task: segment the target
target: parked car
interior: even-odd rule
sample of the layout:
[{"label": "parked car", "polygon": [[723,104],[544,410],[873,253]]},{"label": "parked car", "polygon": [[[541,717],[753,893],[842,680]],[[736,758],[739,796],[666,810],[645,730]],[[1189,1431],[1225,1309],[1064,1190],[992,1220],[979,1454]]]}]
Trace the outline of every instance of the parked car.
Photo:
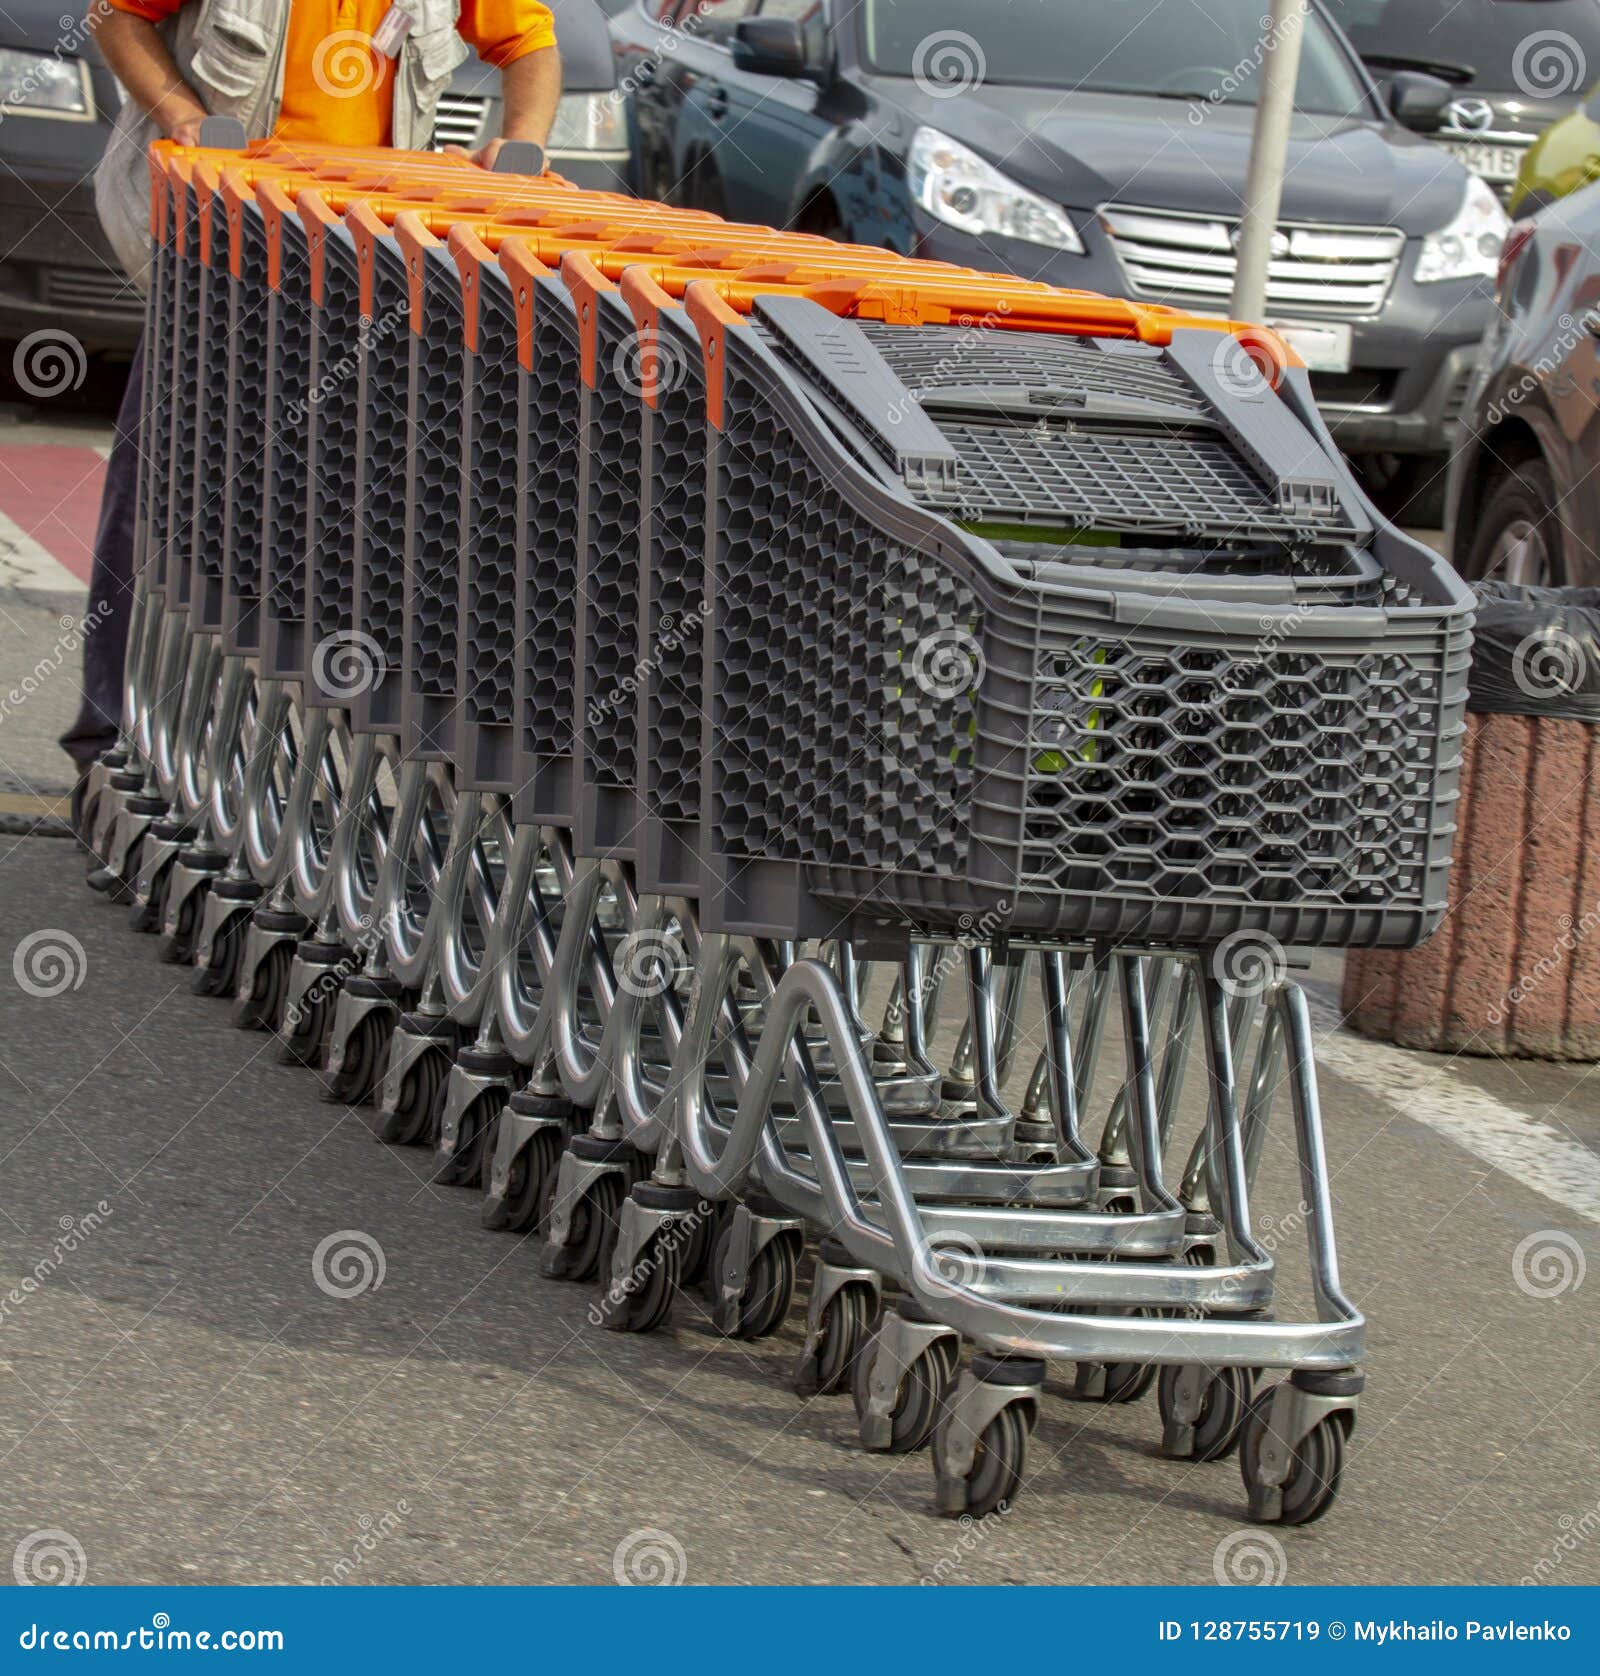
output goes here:
[{"label": "parked car", "polygon": [[[1089,0],[1016,0],[989,9],[960,0],[623,0],[612,7],[622,87],[630,89],[634,188],[694,206],[1084,288],[1222,314],[1230,303],[1262,45],[1259,0],[1142,0],[1133,8]],[[1419,132],[1437,128],[1452,91],[1445,81],[1408,69],[1388,76],[1388,102],[1322,7],[1314,4],[1305,35],[1283,202],[1268,291],[1270,317],[1305,355],[1322,408],[1341,444],[1359,454],[1422,461],[1442,473],[1490,302],[1505,215],[1490,189]]]},{"label": "parked car", "polygon": [[1592,184],[1514,226],[1506,243],[1493,322],[1484,342],[1482,362],[1463,412],[1461,438],[1449,472],[1448,550],[1466,578],[1496,577],[1521,584],[1600,586],[1600,184]]},{"label": "parked car", "polygon": [[[143,325],[143,297],[127,283],[102,233],[93,202],[92,176],[123,94],[94,45],[92,33],[56,0],[9,0],[0,11],[0,224],[8,230],[0,263],[0,339],[18,339],[46,324],[71,331],[90,353],[131,350]],[[609,34],[594,0],[548,0],[556,14],[566,88],[549,142],[550,165],[582,187],[625,190],[627,146],[622,102],[615,96]],[[461,67],[440,103],[434,143],[474,147],[499,129],[499,73],[470,58]]]},{"label": "parked car", "polygon": [[1513,215],[1531,215],[1544,206],[1600,178],[1600,83],[1595,84],[1580,107],[1545,130],[1525,154],[1511,195],[1510,208]]},{"label": "parked car", "polygon": [[1453,92],[1436,138],[1505,199],[1509,198],[1527,152],[1547,129],[1577,108],[1591,68],[1600,71],[1600,4],[1595,0],[1323,0],[1382,86],[1396,71],[1425,71],[1448,81]]}]

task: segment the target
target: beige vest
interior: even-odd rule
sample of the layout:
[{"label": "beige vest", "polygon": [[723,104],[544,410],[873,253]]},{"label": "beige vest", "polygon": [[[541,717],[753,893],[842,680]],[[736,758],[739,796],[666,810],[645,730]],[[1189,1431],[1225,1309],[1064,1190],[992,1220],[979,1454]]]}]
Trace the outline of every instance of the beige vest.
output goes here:
[{"label": "beige vest", "polygon": [[[178,67],[211,114],[238,117],[251,139],[271,134],[280,107],[290,0],[192,0],[159,27]],[[394,0],[416,20],[401,49],[393,84],[392,144],[400,149],[423,149],[430,143],[439,99],[456,67],[470,54],[456,29],[460,0]],[[141,289],[147,288],[150,251],[147,146],[161,134],[152,119],[130,100],[120,110],[95,177],[95,202],[107,237],[126,271]]]}]

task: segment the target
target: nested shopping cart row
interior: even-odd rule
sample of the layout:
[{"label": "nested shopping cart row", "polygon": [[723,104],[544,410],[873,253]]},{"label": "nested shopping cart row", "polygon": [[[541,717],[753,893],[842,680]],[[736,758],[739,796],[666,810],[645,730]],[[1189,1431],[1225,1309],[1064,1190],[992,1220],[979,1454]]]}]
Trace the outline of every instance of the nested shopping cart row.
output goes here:
[{"label": "nested shopping cart row", "polygon": [[[1292,950],[1414,943],[1444,908],[1469,626],[1466,597],[1436,558],[1385,524],[1355,486],[1317,416],[1305,374],[1271,334],[429,158],[266,147],[239,154],[157,147],[151,158],[155,255],[146,356],[138,625],[130,655],[125,738],[94,782],[94,843],[163,949],[347,1103],[440,1180],[480,1189],[485,1224],[535,1239],[544,1276],[599,1283],[596,1324],[641,1332],[694,1317],[747,1339],[778,1332],[809,1278],[797,1387],[812,1399],[851,1390],[868,1448],[932,1451],[941,1510],[982,1514],[1016,1497],[1050,1362],[1071,1361],[1080,1399],[1129,1402],[1156,1383],[1166,1452],[1199,1461],[1238,1450],[1254,1516],[1299,1523],[1332,1504],[1360,1388],[1363,1323],[1340,1289],[1306,1002],[1286,973]],[[1269,1156],[1293,1160],[1311,1279],[1299,1311],[1283,1307],[1278,1252],[1254,1228],[1250,1195]]]}]

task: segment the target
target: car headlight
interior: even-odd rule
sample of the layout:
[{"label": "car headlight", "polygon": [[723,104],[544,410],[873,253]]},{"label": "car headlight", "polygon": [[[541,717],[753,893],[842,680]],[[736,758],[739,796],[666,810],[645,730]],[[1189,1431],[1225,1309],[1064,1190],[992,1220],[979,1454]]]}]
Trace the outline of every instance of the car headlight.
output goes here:
[{"label": "car headlight", "polygon": [[972,234],[993,233],[1082,255],[1085,249],[1075,226],[1063,209],[1018,184],[963,144],[929,127],[918,127],[912,138],[908,159],[909,186],[916,201],[934,218]]},{"label": "car headlight", "polygon": [[1510,221],[1494,193],[1475,175],[1468,180],[1461,207],[1448,225],[1425,237],[1413,277],[1419,283],[1478,277],[1495,278]]},{"label": "car headlight", "polygon": [[93,113],[81,60],[16,49],[0,49],[0,112],[30,112],[86,116]]},{"label": "car headlight", "polygon": [[628,144],[622,100],[609,93],[564,95],[560,98],[546,145],[548,152],[592,152],[625,150]]}]

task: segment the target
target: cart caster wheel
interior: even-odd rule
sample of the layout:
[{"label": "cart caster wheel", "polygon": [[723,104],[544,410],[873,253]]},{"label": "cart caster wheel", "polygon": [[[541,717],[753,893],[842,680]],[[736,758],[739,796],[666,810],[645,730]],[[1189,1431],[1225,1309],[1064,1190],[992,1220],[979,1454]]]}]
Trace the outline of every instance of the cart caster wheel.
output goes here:
[{"label": "cart caster wheel", "polygon": [[701,1286],[708,1272],[715,1241],[716,1217],[702,1201],[693,1218],[693,1225],[688,1239],[683,1242],[679,1255],[679,1286],[685,1289]]},{"label": "cart caster wheel", "polygon": [[436,1130],[436,1109],[448,1076],[449,1062],[442,1052],[430,1050],[421,1054],[406,1074],[402,1082],[399,1099],[393,1112],[381,1114],[377,1136],[386,1143],[399,1146],[420,1144],[429,1141]]},{"label": "cart caster wheel", "polygon": [[286,1006],[289,974],[295,951],[293,942],[281,941],[271,946],[253,974],[250,992],[237,998],[232,1015],[232,1022],[240,1029],[276,1032],[281,1028]]},{"label": "cart caster wheel", "polygon": [[[519,1235],[530,1234],[539,1227],[559,1164],[563,1139],[557,1129],[547,1128],[535,1132],[515,1156],[511,1164],[506,1192],[495,1212],[494,1226]],[[485,1152],[485,1186],[493,1163],[494,1145],[491,1141]]]},{"label": "cart caster wheel", "polygon": [[303,1002],[291,1029],[286,1015],[280,1034],[279,1058],[282,1063],[316,1069],[321,1062],[331,1021],[332,998],[319,993],[315,998]]},{"label": "cart caster wheel", "polygon": [[[791,1307],[797,1276],[799,1241],[780,1234],[762,1247],[751,1264],[744,1293],[739,1302],[738,1319],[727,1336],[740,1340],[755,1340],[769,1336],[781,1326]],[[720,1275],[723,1265],[723,1251],[732,1229],[731,1219],[720,1232],[712,1260],[712,1275]]]},{"label": "cart caster wheel", "polygon": [[484,1184],[485,1171],[491,1163],[493,1138],[497,1131],[499,1115],[509,1097],[509,1090],[497,1088],[478,1094],[461,1114],[455,1149],[452,1154],[437,1166],[433,1179],[435,1185],[476,1187]]},{"label": "cart caster wheel", "polygon": [[625,1331],[642,1334],[656,1331],[668,1321],[680,1284],[682,1249],[675,1240],[657,1235],[647,1243],[636,1260],[629,1290],[619,1296],[608,1290],[605,1302],[608,1324]]},{"label": "cart caster wheel", "polygon": [[213,941],[209,963],[196,969],[191,982],[191,990],[200,996],[225,997],[232,995],[237,987],[243,943],[248,915],[242,912],[233,915],[219,928]]},{"label": "cart caster wheel", "polygon": [[[178,911],[177,923],[171,935],[162,935],[158,944],[158,958],[164,963],[184,965],[192,963],[195,940],[198,927],[200,906],[203,900],[202,892],[193,891],[183,902]],[[165,892],[163,892],[163,923],[165,918]]]},{"label": "cart caster wheel", "polygon": [[[566,1257],[560,1278],[582,1283],[591,1282],[608,1272],[617,1234],[622,1205],[631,1184],[626,1174],[620,1171],[605,1171],[572,1203]],[[546,1215],[540,1221],[547,1221],[558,1183],[559,1161],[549,1178],[546,1199]]]},{"label": "cart caster wheel", "polygon": [[1033,1418],[1031,1405],[1014,1401],[1001,1410],[986,1426],[978,1439],[973,1466],[966,1479],[967,1504],[957,1515],[980,1519],[991,1513],[1011,1509],[1021,1491]]},{"label": "cart caster wheel", "polygon": [[387,1010],[378,1010],[363,1017],[352,1033],[347,1044],[343,1064],[337,1073],[325,1071],[322,1080],[322,1094],[330,1102],[357,1107],[370,1102],[381,1075],[382,1062],[392,1035],[394,1018]]},{"label": "cart caster wheel", "polygon": [[134,904],[133,881],[138,874],[144,840],[142,836],[133,841],[126,853],[121,873],[113,873],[108,869],[102,869],[90,877],[91,886],[101,890],[109,901],[118,905]]},{"label": "cart caster wheel", "polygon": [[[892,1432],[885,1452],[899,1454],[914,1453],[928,1447],[957,1377],[959,1342],[952,1336],[935,1341],[910,1364],[897,1392],[890,1420]],[[858,1421],[865,1418],[868,1406],[868,1387],[872,1358],[870,1352],[857,1356],[853,1367],[852,1390]]]},{"label": "cart caster wheel", "polygon": [[870,1286],[856,1282],[842,1287],[829,1302],[821,1322],[821,1335],[816,1357],[816,1395],[830,1395],[853,1387],[857,1368],[871,1335],[878,1298]]},{"label": "cart caster wheel", "polygon": [[[1325,1516],[1337,1498],[1344,1465],[1347,1416],[1336,1413],[1321,1418],[1294,1451],[1287,1480],[1282,1484],[1282,1509],[1276,1521],[1258,1518],[1258,1522],[1295,1526],[1311,1523]],[[1241,1476],[1248,1492],[1256,1480],[1275,1388],[1269,1386],[1253,1398],[1243,1419],[1239,1442]]]},{"label": "cart caster wheel", "polygon": [[130,915],[130,926],[135,932],[147,934],[159,932],[164,921],[171,878],[171,865],[170,860],[153,878],[148,902],[143,904],[134,902]]},{"label": "cart caster wheel", "polygon": [[[1207,1383],[1202,1397],[1199,1417],[1194,1423],[1192,1449],[1182,1458],[1196,1462],[1206,1462],[1225,1458],[1237,1447],[1254,1389],[1254,1369],[1225,1366],[1217,1370]],[[1170,1366],[1161,1369],[1158,1393],[1158,1407],[1165,1427],[1175,1411],[1175,1389],[1181,1370]]]}]

